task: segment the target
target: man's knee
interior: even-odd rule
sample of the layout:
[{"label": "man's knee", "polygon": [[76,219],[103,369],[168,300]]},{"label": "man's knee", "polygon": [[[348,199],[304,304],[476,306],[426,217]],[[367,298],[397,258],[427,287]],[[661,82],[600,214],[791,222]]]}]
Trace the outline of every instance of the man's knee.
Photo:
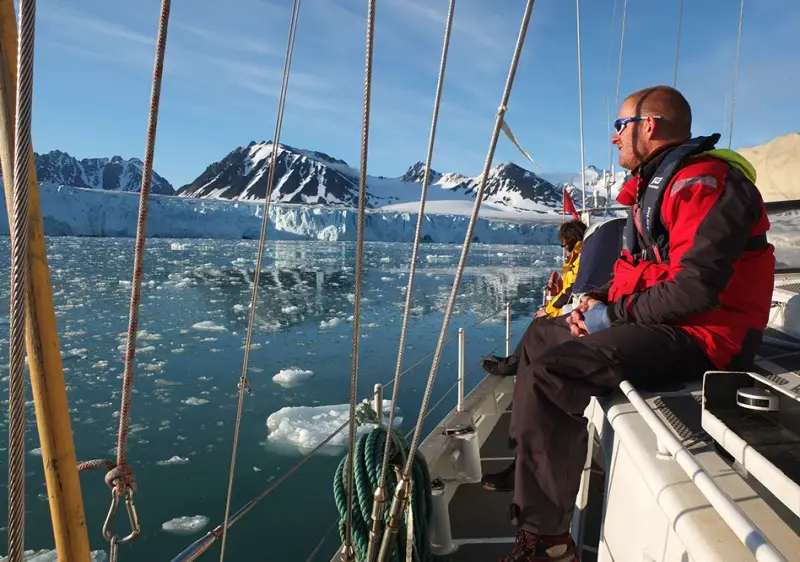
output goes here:
[{"label": "man's knee", "polygon": [[617,382],[613,367],[602,355],[595,350],[582,344],[579,340],[562,343],[548,348],[530,368],[530,384],[534,385],[558,407],[573,414],[581,414],[592,396],[603,395],[615,387]]}]

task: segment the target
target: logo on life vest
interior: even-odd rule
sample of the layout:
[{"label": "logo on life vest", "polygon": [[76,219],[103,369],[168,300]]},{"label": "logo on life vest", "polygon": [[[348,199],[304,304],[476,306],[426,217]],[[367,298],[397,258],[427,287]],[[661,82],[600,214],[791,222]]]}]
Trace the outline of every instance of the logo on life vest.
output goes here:
[{"label": "logo on life vest", "polygon": [[658,176],[660,177],[654,177],[648,185],[649,188],[657,189],[663,179],[663,177]]}]

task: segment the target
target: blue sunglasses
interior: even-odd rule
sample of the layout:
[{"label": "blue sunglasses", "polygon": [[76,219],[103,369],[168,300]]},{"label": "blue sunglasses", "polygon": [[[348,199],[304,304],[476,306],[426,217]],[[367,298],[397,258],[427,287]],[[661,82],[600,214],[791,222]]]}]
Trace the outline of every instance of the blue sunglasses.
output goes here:
[{"label": "blue sunglasses", "polygon": [[621,134],[627,124],[633,122],[645,120],[649,117],[652,117],[654,119],[659,119],[664,118],[661,116],[638,116],[634,117],[629,117],[616,119],[613,124],[614,129],[617,134]]}]

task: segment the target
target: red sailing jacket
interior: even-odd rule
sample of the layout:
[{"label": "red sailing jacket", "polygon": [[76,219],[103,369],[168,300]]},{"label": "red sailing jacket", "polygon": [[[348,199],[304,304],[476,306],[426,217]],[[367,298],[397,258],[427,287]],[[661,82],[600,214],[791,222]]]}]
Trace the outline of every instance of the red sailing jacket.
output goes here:
[{"label": "red sailing jacket", "polygon": [[[718,369],[742,368],[751,362],[768,321],[775,271],[774,247],[765,241],[770,224],[760,193],[754,184],[755,171],[751,164],[737,153],[727,150],[712,150],[684,160],[667,185],[659,204],[649,209],[659,217],[664,235],[659,240],[662,252],[651,252],[646,256],[624,249],[616,263],[607,299],[607,313],[612,325],[630,322],[677,325],[694,339]],[[641,220],[638,211],[644,196],[669,149],[643,165],[639,175],[627,181],[617,199],[624,205],[633,206],[638,247],[651,247],[642,236]]]}]

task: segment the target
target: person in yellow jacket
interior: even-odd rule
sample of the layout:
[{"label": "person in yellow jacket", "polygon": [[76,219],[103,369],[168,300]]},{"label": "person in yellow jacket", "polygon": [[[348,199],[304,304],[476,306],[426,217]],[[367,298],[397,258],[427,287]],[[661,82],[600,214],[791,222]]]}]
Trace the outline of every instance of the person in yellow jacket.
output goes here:
[{"label": "person in yellow jacket", "polygon": [[[560,311],[569,301],[572,294],[572,288],[576,280],[579,267],[583,238],[588,226],[579,220],[571,220],[561,225],[559,232],[560,246],[569,252],[568,257],[564,265],[560,276],[556,271],[552,273],[548,282],[548,293],[549,299],[547,305],[541,308],[534,316],[533,322],[546,317],[555,317],[562,315]],[[499,357],[492,355],[482,361],[483,368],[487,373],[508,376],[515,374],[519,358],[519,348],[517,348],[512,355],[505,357]]]},{"label": "person in yellow jacket", "polygon": [[572,288],[577,277],[583,240],[587,227],[581,220],[571,220],[561,225],[559,232],[559,237],[562,247],[568,252],[568,256],[562,268],[561,275],[556,272],[552,272],[546,288],[547,304],[535,314],[533,318],[553,318],[561,315],[561,309],[569,302],[572,295]]}]

